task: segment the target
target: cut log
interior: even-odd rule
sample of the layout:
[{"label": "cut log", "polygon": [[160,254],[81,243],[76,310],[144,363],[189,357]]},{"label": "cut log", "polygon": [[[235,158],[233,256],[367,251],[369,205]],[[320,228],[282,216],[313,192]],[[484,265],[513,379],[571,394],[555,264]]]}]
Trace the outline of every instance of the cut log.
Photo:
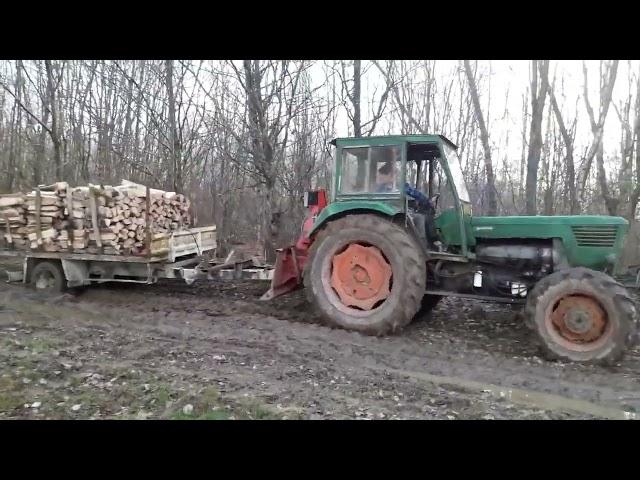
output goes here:
[{"label": "cut log", "polygon": [[74,238],[72,242],[72,248],[75,250],[81,250],[87,248],[88,244],[87,240],[83,238],[77,238],[79,239]]},{"label": "cut log", "polygon": [[15,208],[10,208],[6,209],[0,210],[0,218],[16,217],[20,217],[22,211]]},{"label": "cut log", "polygon": [[51,228],[43,231],[41,230],[37,230],[36,232],[28,234],[28,239],[32,241],[36,240],[37,242],[38,238],[45,239],[50,238],[54,238],[57,236],[57,232],[55,229]]},{"label": "cut log", "polygon": [[[55,196],[48,196],[42,195],[40,199],[41,199],[41,206],[50,206],[63,207],[64,205],[62,201],[59,197]],[[27,203],[26,201],[27,206],[35,206],[36,202],[36,197],[31,197],[27,196]]]},{"label": "cut log", "polygon": [[101,230],[98,234],[94,233],[90,233],[88,238],[92,241],[96,241],[96,243],[99,238],[102,242],[102,240],[107,241],[115,240],[118,236],[109,230]]},{"label": "cut log", "polygon": [[22,224],[26,223],[26,221],[23,217],[19,216],[15,216],[17,217],[10,217],[0,218],[0,224]]},{"label": "cut log", "polygon": [[14,195],[13,194],[9,195],[4,195],[0,196],[0,208],[7,207],[11,207],[21,205],[24,203],[24,197],[22,194],[18,194]]}]

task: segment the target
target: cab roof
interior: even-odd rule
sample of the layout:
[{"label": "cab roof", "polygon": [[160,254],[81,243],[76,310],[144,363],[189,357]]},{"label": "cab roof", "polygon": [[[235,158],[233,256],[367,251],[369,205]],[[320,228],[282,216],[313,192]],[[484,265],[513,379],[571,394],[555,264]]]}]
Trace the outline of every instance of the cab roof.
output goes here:
[{"label": "cab roof", "polygon": [[391,135],[379,136],[357,137],[350,137],[336,138],[329,143],[335,146],[338,144],[346,146],[378,146],[406,142],[410,143],[429,142],[444,142],[456,150],[458,147],[454,143],[443,135],[429,134],[412,134],[408,135]]}]

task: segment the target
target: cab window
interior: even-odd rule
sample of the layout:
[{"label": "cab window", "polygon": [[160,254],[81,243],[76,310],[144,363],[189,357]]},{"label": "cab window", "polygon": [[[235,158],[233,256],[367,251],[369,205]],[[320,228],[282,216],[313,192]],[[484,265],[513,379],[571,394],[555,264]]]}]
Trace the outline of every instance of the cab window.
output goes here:
[{"label": "cab window", "polygon": [[347,194],[370,193],[396,193],[400,192],[401,156],[401,146],[374,146],[372,147],[355,147],[342,149],[342,169],[338,189],[340,193]]}]

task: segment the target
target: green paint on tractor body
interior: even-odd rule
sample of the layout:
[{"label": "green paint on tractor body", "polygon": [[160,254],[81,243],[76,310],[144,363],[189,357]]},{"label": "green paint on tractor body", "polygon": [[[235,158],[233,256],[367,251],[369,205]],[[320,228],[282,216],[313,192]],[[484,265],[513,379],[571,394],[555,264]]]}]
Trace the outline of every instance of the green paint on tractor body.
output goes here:
[{"label": "green paint on tractor body", "polygon": [[355,200],[333,202],[323,209],[318,216],[310,233],[312,235],[320,228],[324,225],[327,220],[336,218],[345,214],[354,214],[360,212],[366,213],[372,212],[386,216],[392,217],[403,212],[401,205],[395,205],[387,201]]},{"label": "green paint on tractor body", "polygon": [[624,239],[629,227],[628,221],[622,217],[605,216],[578,215],[574,216],[516,216],[494,217],[471,217],[470,222],[471,231],[476,243],[485,239],[561,239],[569,265],[573,267],[582,266],[598,270],[602,270],[609,265],[609,258],[618,258],[622,250]]},{"label": "green paint on tractor body", "polygon": [[[336,139],[332,142],[336,147],[335,177],[329,204],[319,215],[310,233],[311,237],[329,221],[348,214],[372,213],[389,217],[405,216],[409,200],[404,193],[405,182],[433,195],[433,172],[426,173],[426,169],[438,169],[440,185],[446,184],[447,193],[439,192],[441,205],[433,221],[443,244],[462,256],[475,259],[475,247],[479,244],[503,239],[507,240],[556,239],[561,242],[568,267],[582,266],[603,271],[619,260],[628,226],[626,219],[620,217],[587,215],[567,216],[526,216],[474,217],[455,146],[452,142],[440,135],[415,135],[393,136]],[[384,167],[391,163],[393,167],[390,175],[384,174]],[[384,157],[378,153],[385,149],[391,156]],[[384,191],[379,185],[391,178]],[[443,195],[447,196],[445,205],[443,201]],[[424,170],[419,169],[422,162]]]}]

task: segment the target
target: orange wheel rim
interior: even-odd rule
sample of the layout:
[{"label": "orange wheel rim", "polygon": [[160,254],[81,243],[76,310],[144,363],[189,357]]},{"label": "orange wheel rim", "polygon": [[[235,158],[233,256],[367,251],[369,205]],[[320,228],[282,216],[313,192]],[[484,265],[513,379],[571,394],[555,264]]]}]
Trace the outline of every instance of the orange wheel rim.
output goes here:
[{"label": "orange wheel rim", "polygon": [[335,255],[332,260],[332,272],[330,282],[331,287],[335,290],[342,303],[347,306],[358,308],[362,310],[371,310],[390,295],[390,284],[392,276],[392,271],[391,267],[378,248],[373,246],[365,246],[358,244],[351,244],[342,252]]},{"label": "orange wheel rim", "polygon": [[551,322],[556,331],[564,341],[572,345],[583,345],[592,343],[597,341],[607,334],[608,317],[605,311],[597,301],[587,296],[575,294],[563,297],[558,301],[555,308],[551,314]]}]

